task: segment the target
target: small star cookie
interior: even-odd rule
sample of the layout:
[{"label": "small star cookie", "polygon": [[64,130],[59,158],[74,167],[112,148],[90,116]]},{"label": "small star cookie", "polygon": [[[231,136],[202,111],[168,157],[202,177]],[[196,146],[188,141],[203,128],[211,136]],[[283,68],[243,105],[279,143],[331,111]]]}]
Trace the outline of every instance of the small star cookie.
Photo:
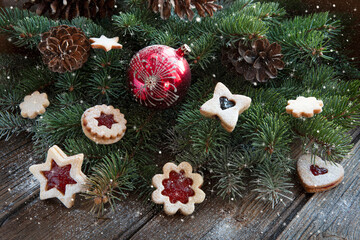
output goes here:
[{"label": "small star cookie", "polygon": [[286,107],[286,111],[288,114],[292,114],[293,117],[297,118],[301,117],[305,117],[309,118],[314,116],[314,114],[317,114],[322,112],[323,103],[321,100],[317,100],[315,97],[308,97],[308,98],[301,96],[300,96],[295,99],[297,100],[289,100],[288,102],[288,106]]},{"label": "small star cookie", "polygon": [[42,93],[40,94],[37,90],[30,95],[25,96],[24,100],[19,106],[21,110],[21,116],[25,118],[27,118],[34,119],[37,115],[42,114],[47,110],[44,109],[50,105],[50,103],[46,93]]},{"label": "small star cookie", "polygon": [[186,162],[181,162],[178,166],[172,163],[166,163],[163,167],[163,174],[157,174],[152,179],[152,185],[157,189],[152,194],[152,201],[158,204],[164,204],[164,210],[167,215],[174,215],[179,209],[182,214],[187,215],[192,214],[195,209],[194,204],[203,202],[205,198],[205,193],[200,188],[203,183],[203,178],[200,174],[192,173],[192,166]]},{"label": "small star cookie", "polygon": [[127,121],[124,117],[124,114],[120,113],[120,109],[116,109],[112,106],[102,105],[97,105],[86,110],[83,114],[81,119],[83,132],[90,139],[95,142],[99,144],[111,144],[116,142],[120,140],[124,136],[126,129],[126,125]]},{"label": "small star cookie", "polygon": [[75,195],[77,193],[85,191],[86,177],[81,170],[84,155],[80,154],[72,156],[67,156],[58,146],[54,145],[48,151],[47,158],[45,163],[30,166],[29,171],[40,181],[40,199],[42,200],[57,197],[68,209],[74,205]]},{"label": "small star cookie", "polygon": [[316,156],[313,159],[311,154],[307,154],[300,157],[297,163],[297,171],[300,178],[302,184],[307,192],[311,193],[325,191],[335,187],[340,184],[344,177],[344,171],[343,167],[339,164],[327,162],[323,161],[320,157]]},{"label": "small star cookie", "polygon": [[229,132],[233,131],[237,123],[239,115],[250,107],[251,102],[251,98],[243,95],[238,95],[232,94],[226,86],[220,82],[216,86],[214,92],[213,98],[209,100],[202,105],[200,109],[200,113],[204,116],[209,118],[213,118],[217,117],[220,119],[222,127]]},{"label": "small star cookie", "polygon": [[120,37],[108,38],[102,34],[100,38],[91,38],[89,39],[92,44],[91,45],[92,48],[97,49],[102,49],[106,51],[110,51],[112,49],[122,49],[122,45],[118,43]]}]

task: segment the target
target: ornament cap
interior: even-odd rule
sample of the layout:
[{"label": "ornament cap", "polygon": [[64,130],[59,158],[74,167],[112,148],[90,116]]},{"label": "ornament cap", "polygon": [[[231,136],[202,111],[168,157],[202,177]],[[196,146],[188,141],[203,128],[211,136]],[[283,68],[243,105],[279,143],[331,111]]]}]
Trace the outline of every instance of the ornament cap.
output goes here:
[{"label": "ornament cap", "polygon": [[191,48],[186,44],[183,44],[181,47],[176,50],[177,55],[181,56],[182,57],[185,55],[189,54],[191,52]]}]

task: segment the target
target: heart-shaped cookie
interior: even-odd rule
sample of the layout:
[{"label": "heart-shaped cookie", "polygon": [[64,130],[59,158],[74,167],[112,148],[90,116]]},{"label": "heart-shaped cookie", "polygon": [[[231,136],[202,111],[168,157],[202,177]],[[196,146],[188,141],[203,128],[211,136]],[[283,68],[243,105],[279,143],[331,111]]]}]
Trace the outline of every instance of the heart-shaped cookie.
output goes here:
[{"label": "heart-shaped cookie", "polygon": [[311,193],[325,191],[335,187],[343,180],[344,176],[344,171],[343,167],[339,164],[328,162],[323,161],[320,157],[316,156],[315,155],[313,160],[311,154],[305,154],[300,157],[297,163],[297,171],[303,186],[307,192]]}]

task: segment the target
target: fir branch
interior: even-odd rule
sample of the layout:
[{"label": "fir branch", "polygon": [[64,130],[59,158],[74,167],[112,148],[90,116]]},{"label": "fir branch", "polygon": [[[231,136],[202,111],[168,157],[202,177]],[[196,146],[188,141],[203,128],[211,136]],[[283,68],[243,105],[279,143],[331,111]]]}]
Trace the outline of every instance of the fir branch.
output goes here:
[{"label": "fir branch", "polygon": [[15,135],[19,135],[22,132],[29,132],[31,127],[31,123],[27,121],[23,118],[18,113],[14,114],[4,111],[5,112],[0,111],[0,139],[5,138],[6,142],[11,137]]},{"label": "fir branch", "polygon": [[242,197],[242,192],[245,188],[245,179],[244,179],[247,175],[245,171],[247,170],[251,170],[252,166],[251,161],[252,161],[251,156],[245,149],[244,154],[238,150],[232,148],[225,147],[217,152],[217,157],[211,162],[210,167],[212,174],[213,172],[212,178],[216,178],[217,182],[213,187],[218,190],[217,193],[219,195],[223,198],[226,198],[234,200],[235,198]]},{"label": "fir branch", "polygon": [[246,40],[252,40],[264,35],[268,28],[265,23],[257,18],[251,16],[243,15],[240,13],[233,16],[228,16],[223,18],[219,24],[219,29],[221,33],[235,42],[241,39]]},{"label": "fir branch", "polygon": [[38,139],[44,138],[48,138],[49,142],[59,143],[63,141],[68,138],[74,138],[78,136],[83,136],[81,128],[81,117],[86,108],[86,106],[78,104],[79,105],[74,105],[67,108],[61,109],[57,111],[47,111],[43,116],[38,119],[39,124],[35,132],[35,135],[40,134]]},{"label": "fir branch", "polygon": [[328,120],[323,116],[320,115],[311,119],[293,119],[292,126],[295,132],[300,135],[304,143],[304,151],[320,157],[326,161],[330,161],[334,162],[339,161],[346,157],[351,150],[352,146],[351,141],[351,137],[345,132],[343,128],[337,125],[333,122]]},{"label": "fir branch", "polygon": [[91,200],[93,203],[92,211],[98,212],[98,215],[103,214],[105,204],[109,203],[113,210],[115,210],[114,206],[115,200],[121,201],[121,198],[125,198],[127,195],[127,191],[134,190],[135,186],[134,183],[138,177],[134,163],[135,162],[130,160],[127,154],[119,153],[111,153],[108,157],[104,157],[104,161],[100,163],[93,168],[93,173],[88,179],[88,189],[85,195],[86,198]]},{"label": "fir branch", "polygon": [[0,110],[6,112],[4,111],[8,111],[15,112],[19,105],[23,100],[24,94],[21,92],[14,89],[8,88],[7,88],[4,86],[0,86],[0,93],[1,91],[0,100]]},{"label": "fir branch", "polygon": [[261,164],[257,165],[253,173],[254,178],[256,179],[251,182],[256,185],[255,186],[254,192],[258,193],[257,199],[261,199],[265,201],[270,201],[272,204],[272,208],[274,208],[275,204],[282,202],[285,206],[284,199],[292,200],[291,196],[292,192],[289,190],[293,185],[290,180],[287,176],[291,171],[290,167],[285,168],[279,167],[275,167],[277,166],[275,162],[280,159],[269,158]]},{"label": "fir branch", "polygon": [[87,95],[93,98],[98,99],[98,102],[107,101],[105,102],[109,103],[111,99],[115,99],[119,97],[121,92],[124,92],[125,88],[119,80],[118,82],[118,77],[115,75],[110,75],[109,71],[104,70],[103,71],[95,72],[88,81],[86,85],[88,90]]},{"label": "fir branch", "polygon": [[23,19],[31,17],[36,16],[36,14],[26,10],[21,10],[17,8],[4,8],[0,9],[0,29],[5,32],[10,31],[11,31],[13,25],[14,25],[19,21]]}]

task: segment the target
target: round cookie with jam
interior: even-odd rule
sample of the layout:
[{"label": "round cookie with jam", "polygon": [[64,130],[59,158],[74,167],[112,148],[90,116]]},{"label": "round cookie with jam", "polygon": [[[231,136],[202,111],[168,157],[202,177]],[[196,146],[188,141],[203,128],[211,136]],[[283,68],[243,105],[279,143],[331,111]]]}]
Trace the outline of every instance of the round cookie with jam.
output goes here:
[{"label": "round cookie with jam", "polygon": [[102,105],[97,105],[86,110],[83,114],[81,119],[83,132],[90,139],[98,144],[112,144],[117,142],[124,136],[126,129],[126,124],[127,122],[120,110],[116,109],[112,106]]}]

